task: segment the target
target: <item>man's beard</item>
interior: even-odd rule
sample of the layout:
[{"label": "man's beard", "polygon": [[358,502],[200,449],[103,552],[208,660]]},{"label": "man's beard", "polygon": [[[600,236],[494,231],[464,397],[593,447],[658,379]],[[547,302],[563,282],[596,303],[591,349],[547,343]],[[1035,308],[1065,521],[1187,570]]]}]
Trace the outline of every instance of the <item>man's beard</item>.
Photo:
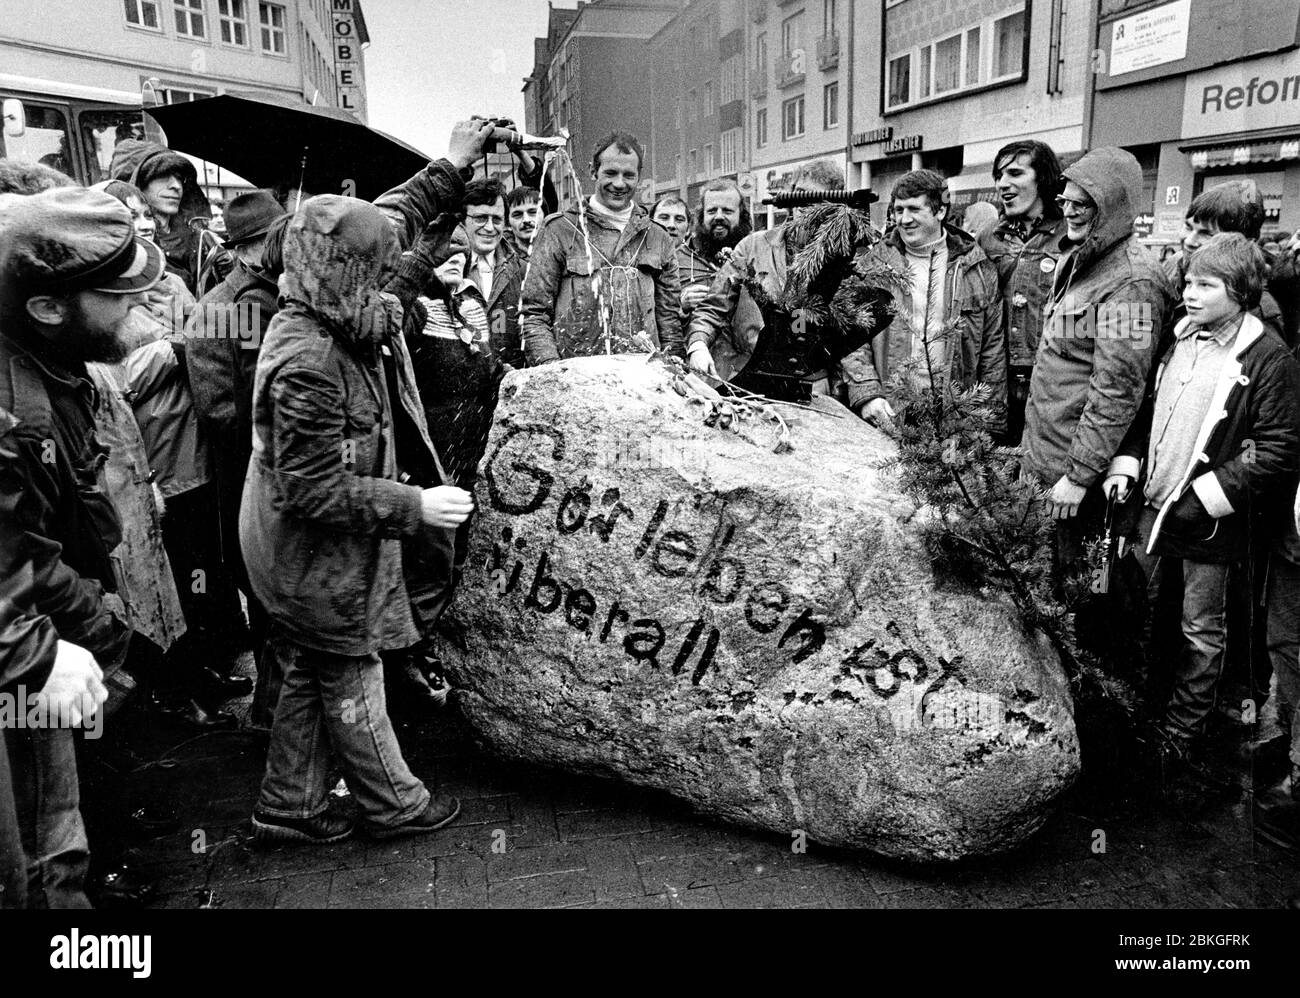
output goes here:
[{"label": "man's beard", "polygon": [[125,360],[130,351],[124,335],[126,323],[118,323],[108,326],[99,323],[77,302],[72,302],[70,319],[58,340],[60,350],[67,355],[84,362],[115,363]]},{"label": "man's beard", "polygon": [[697,225],[695,231],[695,236],[698,247],[704,256],[708,258],[714,258],[721,250],[734,248],[744,235],[741,224],[730,227],[725,235],[720,238],[716,237],[712,227],[706,223]]}]

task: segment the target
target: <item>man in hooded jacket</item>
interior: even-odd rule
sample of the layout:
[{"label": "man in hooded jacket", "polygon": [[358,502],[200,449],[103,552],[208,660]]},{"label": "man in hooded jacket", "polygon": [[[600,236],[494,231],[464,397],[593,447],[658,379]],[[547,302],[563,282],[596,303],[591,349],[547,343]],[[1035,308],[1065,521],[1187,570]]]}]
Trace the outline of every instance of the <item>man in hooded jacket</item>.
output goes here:
[{"label": "man in hooded jacket", "polygon": [[1105,502],[1099,486],[1141,404],[1159,336],[1174,299],[1157,260],[1139,242],[1132,227],[1143,195],[1142,169],[1130,152],[1107,146],[1088,153],[1064,172],[1065,190],[1060,199],[1067,225],[1050,297],[1044,308],[1044,324],[1031,379],[1022,440],[1022,471],[1048,490],[1049,510],[1058,523],[1056,550],[1058,573],[1077,563],[1089,535],[1100,535]]},{"label": "man in hooded jacket", "polygon": [[283,307],[271,324],[259,357],[253,400],[254,447],[240,512],[240,537],[250,581],[271,620],[268,646],[283,675],[265,774],[252,824],[258,837],[316,842],[337,841],[353,831],[353,820],[329,812],[327,779],[330,750],[337,754],[369,834],[383,838],[442,827],[460,812],[456,798],[430,794],[403,761],[385,705],[379,650],[393,647],[397,628],[412,645],[417,637],[402,583],[400,541],[426,530],[455,528],[473,508],[466,492],[450,487],[421,488],[398,480],[397,437],[407,439],[403,473],[413,481],[446,481],[427,433],[409,357],[401,336],[401,306],[379,291],[399,262],[398,234],[380,209],[355,199],[327,195],[306,200],[291,224],[284,245]]}]

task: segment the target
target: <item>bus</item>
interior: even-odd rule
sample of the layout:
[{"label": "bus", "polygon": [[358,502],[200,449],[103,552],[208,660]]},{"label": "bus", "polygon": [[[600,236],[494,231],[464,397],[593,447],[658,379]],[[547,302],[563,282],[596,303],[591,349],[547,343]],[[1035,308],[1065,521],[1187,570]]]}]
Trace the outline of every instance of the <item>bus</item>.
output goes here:
[{"label": "bus", "polygon": [[[0,73],[0,103],[3,109],[3,127],[0,131],[0,157],[50,166],[86,186],[106,180],[116,142],[147,137],[142,94],[58,82]],[[150,138],[157,136],[157,128],[149,121]]]}]

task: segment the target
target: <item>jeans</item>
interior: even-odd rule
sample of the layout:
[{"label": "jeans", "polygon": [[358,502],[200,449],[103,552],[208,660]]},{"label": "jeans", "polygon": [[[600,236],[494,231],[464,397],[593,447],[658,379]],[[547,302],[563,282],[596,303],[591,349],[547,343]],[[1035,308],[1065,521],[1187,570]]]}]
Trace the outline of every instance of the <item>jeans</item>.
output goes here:
[{"label": "jeans", "polygon": [[1279,720],[1290,729],[1290,760],[1293,766],[1300,766],[1300,566],[1275,552],[1270,558],[1267,603],[1267,647],[1277,684]]},{"label": "jeans", "polygon": [[[1149,506],[1143,509],[1133,541],[1135,555],[1147,580],[1148,606],[1153,608],[1159,603],[1158,594],[1163,581],[1173,572],[1181,575],[1181,626],[1183,642],[1174,659],[1172,692],[1166,710],[1163,726],[1167,735],[1186,742],[1198,734],[1215,704],[1216,687],[1223,665],[1225,646],[1225,627],[1229,563],[1213,564],[1147,554],[1145,550],[1157,512]],[[1152,613],[1148,610],[1148,650],[1154,652],[1150,638]],[[1178,585],[1175,575],[1168,579],[1169,584]]]},{"label": "jeans", "polygon": [[275,817],[304,819],[318,816],[328,808],[328,776],[332,753],[338,755],[350,791],[368,824],[391,827],[411,820],[425,810],[431,795],[405,764],[386,710],[380,656],[345,656],[302,647],[273,625],[265,650],[274,656],[283,679],[275,712],[266,769],[256,810]]},{"label": "jeans", "polygon": [[17,818],[21,852],[26,866],[26,903],[29,908],[85,909],[91,907],[83,890],[89,859],[87,839],[81,815],[73,730],[64,728],[8,729],[3,731],[12,779],[14,812]]}]

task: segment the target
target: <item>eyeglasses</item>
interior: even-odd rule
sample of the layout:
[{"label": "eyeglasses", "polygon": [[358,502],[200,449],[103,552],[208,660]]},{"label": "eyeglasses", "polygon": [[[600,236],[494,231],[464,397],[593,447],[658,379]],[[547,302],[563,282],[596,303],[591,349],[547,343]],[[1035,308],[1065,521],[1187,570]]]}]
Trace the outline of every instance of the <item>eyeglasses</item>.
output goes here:
[{"label": "eyeglasses", "polygon": [[1056,204],[1063,212],[1068,211],[1083,213],[1094,211],[1096,207],[1091,201],[1085,201],[1058,196],[1054,199]]},{"label": "eyeglasses", "polygon": [[490,225],[496,227],[504,227],[505,221],[503,216],[487,214],[478,214],[476,215],[467,215],[466,220],[479,228],[486,228]]}]

